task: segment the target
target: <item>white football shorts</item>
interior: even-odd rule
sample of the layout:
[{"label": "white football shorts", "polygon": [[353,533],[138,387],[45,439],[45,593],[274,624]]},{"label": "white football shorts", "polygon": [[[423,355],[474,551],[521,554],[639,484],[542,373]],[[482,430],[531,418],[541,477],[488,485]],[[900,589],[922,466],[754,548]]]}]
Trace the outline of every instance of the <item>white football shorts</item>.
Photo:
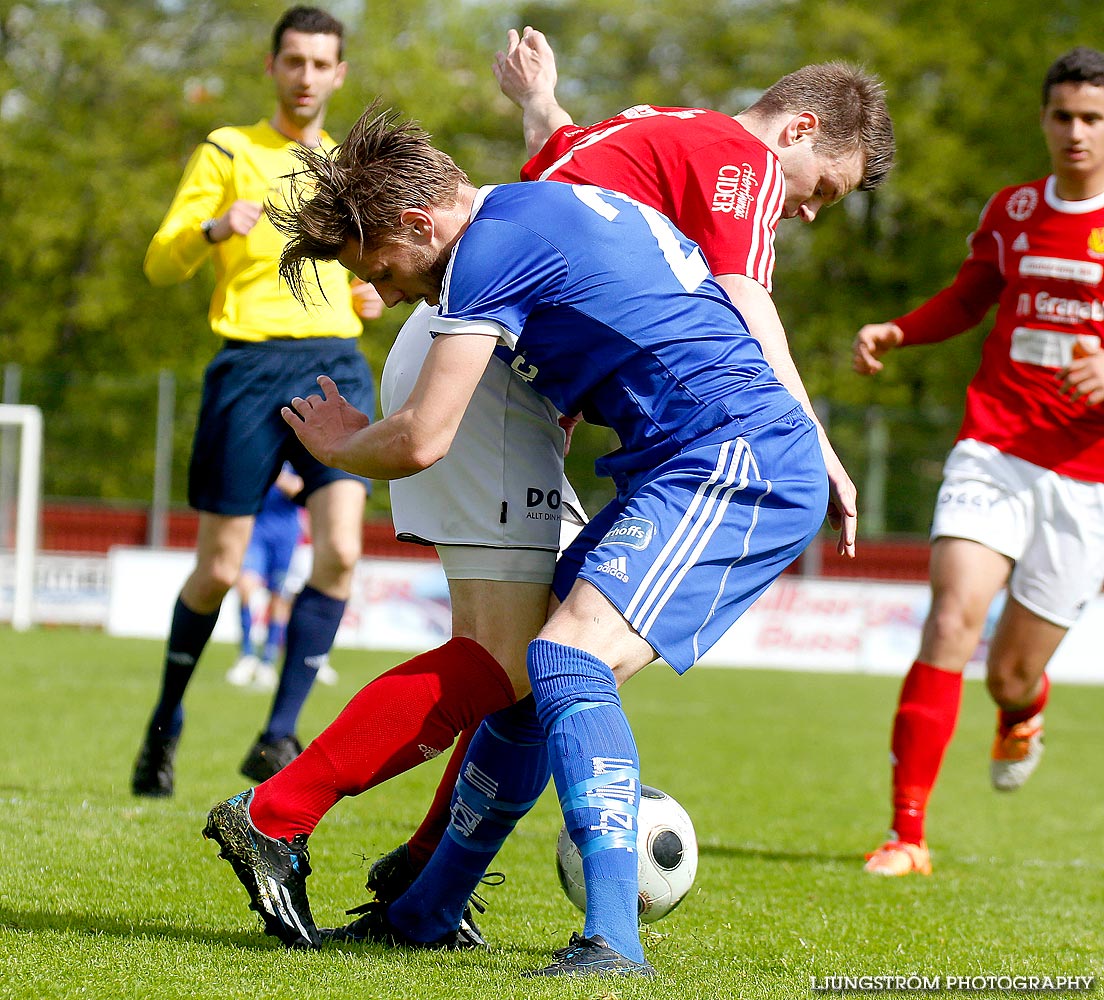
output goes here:
[{"label": "white football shorts", "polygon": [[1037,615],[1061,627],[1071,627],[1086,604],[1099,593],[1104,582],[1104,485],[1072,479],[1002,452],[989,445],[968,438],[955,444],[944,465],[944,477],[935,508],[930,537],[955,537],[973,540],[1010,558],[1015,563],[1009,582],[1009,591],[1016,600]]},{"label": "white football shorts", "polygon": [[310,542],[300,541],[293,551],[282,589],[282,597],[291,598],[301,592],[311,574],[313,562],[313,548]]},{"label": "white football shorts", "polygon": [[[563,471],[564,430],[557,423],[559,415],[550,402],[517,377],[498,358],[492,358],[467,410],[447,456],[422,472],[390,483],[393,522],[398,539],[444,546],[480,546],[495,549],[531,549],[559,552],[562,529],[586,523],[581,506]],[[410,395],[430,345],[429,320],[435,309],[422,303],[403,325],[385,363],[381,379],[381,403],[385,417],[398,409]]]}]

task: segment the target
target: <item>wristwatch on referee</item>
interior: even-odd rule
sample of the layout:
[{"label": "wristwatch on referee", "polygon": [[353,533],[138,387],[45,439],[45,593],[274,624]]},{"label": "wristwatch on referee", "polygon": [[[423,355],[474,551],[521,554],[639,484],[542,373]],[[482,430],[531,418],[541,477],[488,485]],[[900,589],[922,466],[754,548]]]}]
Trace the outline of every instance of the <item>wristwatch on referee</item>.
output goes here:
[{"label": "wristwatch on referee", "polygon": [[209,218],[201,223],[200,228],[204,238],[208,242],[212,244],[216,242],[212,236],[212,230],[216,224],[216,218]]}]

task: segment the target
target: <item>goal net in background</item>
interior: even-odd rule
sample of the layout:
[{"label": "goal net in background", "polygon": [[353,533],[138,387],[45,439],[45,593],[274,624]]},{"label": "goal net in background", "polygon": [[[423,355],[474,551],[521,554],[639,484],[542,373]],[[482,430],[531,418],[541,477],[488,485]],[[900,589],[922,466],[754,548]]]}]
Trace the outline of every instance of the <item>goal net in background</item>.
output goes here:
[{"label": "goal net in background", "polygon": [[43,425],[41,409],[30,405],[0,404],[0,621],[9,621],[15,630],[26,630],[32,624],[41,483]]}]

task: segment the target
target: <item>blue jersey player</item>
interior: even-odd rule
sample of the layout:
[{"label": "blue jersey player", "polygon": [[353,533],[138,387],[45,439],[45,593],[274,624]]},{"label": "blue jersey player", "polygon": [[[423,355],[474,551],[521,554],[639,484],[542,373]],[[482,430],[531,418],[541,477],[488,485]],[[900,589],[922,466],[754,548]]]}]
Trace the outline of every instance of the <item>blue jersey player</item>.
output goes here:
[{"label": "blue jersey player", "polygon": [[[370,478],[399,478],[425,468],[445,453],[493,351],[559,409],[612,427],[622,446],[598,462],[598,471],[613,478],[618,492],[561,557],[554,588],[560,603],[528,650],[527,676],[509,675],[519,703],[488,716],[470,745],[457,786],[448,835],[407,894],[366,918],[380,939],[430,945],[453,944],[465,901],[503,840],[553,775],[569,833],[582,853],[588,905],[584,930],[534,975],[652,975],[637,930],[636,820],[640,785],[638,753],[617,692],[618,684],[660,656],[679,673],[686,671],[806,546],[826,514],[829,487],[815,427],[771,370],[741,317],[709,273],[699,250],[662,215],[610,190],[541,182],[478,189],[416,126],[369,108],[334,159],[303,155],[311,192],[276,223],[291,235],[281,267],[294,292],[307,296],[303,271],[309,260],[335,258],[378,290],[387,305],[424,299],[441,307],[431,326],[436,336],[411,396],[402,408],[375,425],[346,401],[330,378],[319,377],[322,396],[296,397],[283,413],[306,447],[322,461]],[[306,781],[282,815],[269,786],[284,792],[312,764],[309,750],[268,782],[214,807],[205,832],[219,842],[259,910],[271,884],[274,857],[283,857],[282,900],[294,909],[295,930],[279,929],[277,913],[265,925],[290,943],[317,943],[297,858],[316,820],[302,821]],[[326,779],[332,786],[334,752],[328,752]]]},{"label": "blue jersey player", "polygon": [[[275,658],[284,645],[291,602],[286,583],[293,555],[303,535],[301,519],[303,508],[292,499],[302,491],[304,483],[289,462],[284,464],[276,480],[265,495],[261,509],[256,516],[235,589],[238,593],[241,628],[240,658],[227,673],[227,681],[236,686],[267,690],[275,689],[277,682]],[[252,605],[253,595],[263,588],[267,593],[267,634],[259,656],[255,654],[253,634],[254,619]]]}]

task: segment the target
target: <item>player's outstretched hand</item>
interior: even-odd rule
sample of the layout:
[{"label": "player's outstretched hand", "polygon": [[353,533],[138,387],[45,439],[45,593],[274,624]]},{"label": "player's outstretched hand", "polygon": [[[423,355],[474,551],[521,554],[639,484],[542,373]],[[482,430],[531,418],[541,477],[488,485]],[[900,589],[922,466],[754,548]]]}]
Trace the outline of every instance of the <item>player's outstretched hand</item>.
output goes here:
[{"label": "player's outstretched hand", "polygon": [[514,29],[509,29],[507,51],[497,51],[492,69],[503,94],[523,109],[534,99],[552,100],[558,79],[554,54],[543,33],[527,25],[521,35]]},{"label": "player's outstretched hand", "polygon": [[289,405],[281,408],[281,414],[286,423],[292,427],[301,442],[318,460],[333,467],[344,468],[343,461],[348,456],[351,437],[370,424],[369,417],[353,406],[340,394],[334,380],[322,374],[317,380],[323,396],[313,395],[306,398],[294,397]]},{"label": "player's outstretched hand", "polygon": [[1073,401],[1080,401],[1090,406],[1096,406],[1104,402],[1104,353],[1099,346],[1087,346],[1079,339],[1074,347],[1072,361],[1068,366],[1058,372],[1059,391]]},{"label": "player's outstretched hand", "polygon": [[840,461],[831,447],[822,442],[822,450],[828,475],[829,487],[829,498],[826,517],[831,528],[838,533],[837,546],[837,554],[854,559],[856,552],[857,520],[857,489]]},{"label": "player's outstretched hand", "polygon": [[852,362],[853,370],[860,374],[868,375],[880,372],[884,366],[880,360],[881,356],[900,345],[903,339],[903,332],[894,322],[863,325],[855,338],[852,349]]}]

